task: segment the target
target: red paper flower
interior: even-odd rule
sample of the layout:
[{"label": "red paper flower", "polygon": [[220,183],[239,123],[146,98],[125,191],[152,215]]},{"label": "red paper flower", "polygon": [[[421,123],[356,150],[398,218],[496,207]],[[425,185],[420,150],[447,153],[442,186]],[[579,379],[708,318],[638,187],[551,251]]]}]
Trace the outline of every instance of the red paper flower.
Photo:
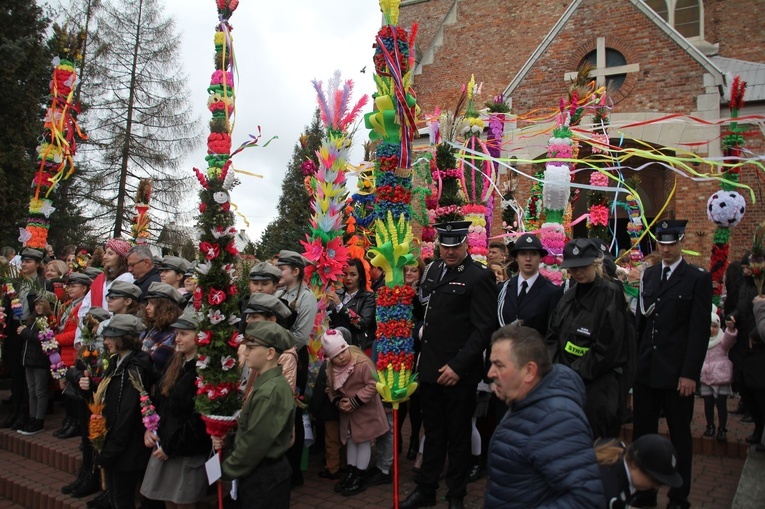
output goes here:
[{"label": "red paper flower", "polygon": [[211,331],[202,331],[198,333],[197,338],[197,344],[200,346],[205,346],[209,344],[211,342],[213,335]]},{"label": "red paper flower", "polygon": [[199,244],[199,250],[204,254],[206,259],[210,260],[214,259],[218,257],[220,253],[220,249],[217,244],[213,244],[209,242],[204,241]]},{"label": "red paper flower", "polygon": [[214,288],[211,288],[207,298],[209,305],[214,306],[219,305],[225,301],[226,297],[226,292],[224,291],[218,290]]},{"label": "red paper flower", "polygon": [[238,254],[238,250],[234,242],[229,242],[225,249],[230,255],[235,256]]}]

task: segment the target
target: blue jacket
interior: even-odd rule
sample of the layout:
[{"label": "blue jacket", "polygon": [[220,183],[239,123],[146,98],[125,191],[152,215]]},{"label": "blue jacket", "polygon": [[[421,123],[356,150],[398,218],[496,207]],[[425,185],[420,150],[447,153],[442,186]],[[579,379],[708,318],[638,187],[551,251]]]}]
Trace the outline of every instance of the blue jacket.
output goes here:
[{"label": "blue jacket", "polygon": [[594,453],[591,431],[583,411],[585,389],[581,378],[571,369],[562,365],[554,365],[552,369],[524,399],[512,403],[491,439],[488,462],[489,476],[484,503],[486,509],[505,507],[544,508],[589,508],[605,506],[601,477]]}]

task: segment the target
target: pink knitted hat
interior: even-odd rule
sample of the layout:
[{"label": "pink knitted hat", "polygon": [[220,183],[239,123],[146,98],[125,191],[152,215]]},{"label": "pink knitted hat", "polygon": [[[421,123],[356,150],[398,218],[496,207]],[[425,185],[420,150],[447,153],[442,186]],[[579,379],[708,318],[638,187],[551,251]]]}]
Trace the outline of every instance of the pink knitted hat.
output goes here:
[{"label": "pink knitted hat", "polygon": [[330,328],[322,337],[321,340],[324,351],[327,358],[332,359],[350,347],[345,340],[341,332]]},{"label": "pink knitted hat", "polygon": [[121,239],[117,238],[113,238],[106,242],[106,248],[110,248],[121,257],[126,258],[129,251],[132,247],[129,243]]}]

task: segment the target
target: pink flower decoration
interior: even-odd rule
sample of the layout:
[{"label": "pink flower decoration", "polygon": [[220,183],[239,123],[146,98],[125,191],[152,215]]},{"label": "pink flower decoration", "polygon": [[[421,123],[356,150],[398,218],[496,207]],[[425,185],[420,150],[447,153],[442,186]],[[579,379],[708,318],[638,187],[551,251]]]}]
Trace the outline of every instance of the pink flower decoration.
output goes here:
[{"label": "pink flower decoration", "polygon": [[605,226],[608,224],[609,214],[608,208],[602,205],[595,205],[590,208],[589,215],[589,221],[591,225],[596,226]]},{"label": "pink flower decoration", "polygon": [[590,184],[594,186],[603,187],[607,187],[609,180],[608,176],[598,171],[594,171],[590,176]]}]

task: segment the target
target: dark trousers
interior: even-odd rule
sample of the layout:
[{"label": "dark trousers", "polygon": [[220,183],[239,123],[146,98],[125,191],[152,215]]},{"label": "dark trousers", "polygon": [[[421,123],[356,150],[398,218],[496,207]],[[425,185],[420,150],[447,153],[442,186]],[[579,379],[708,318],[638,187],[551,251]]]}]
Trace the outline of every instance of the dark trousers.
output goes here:
[{"label": "dark trousers", "polygon": [[683,485],[678,488],[671,488],[668,493],[669,500],[687,504],[691,486],[692,458],[692,437],[690,427],[694,409],[694,396],[681,397],[676,389],[654,389],[636,382],[633,389],[634,425],[633,440],[647,434],[657,434],[660,411],[664,411],[669,431],[671,441],[677,453],[677,469],[683,479]]},{"label": "dark trousers", "polygon": [[464,499],[471,463],[471,423],[476,401],[476,384],[461,384],[451,387],[430,383],[421,383],[419,387],[425,436],[423,463],[416,480],[419,487],[429,493],[434,493],[438,488],[438,481],[448,453],[448,467],[445,478],[448,489],[447,498]]},{"label": "dark trousers", "polygon": [[82,453],[82,462],[83,468],[90,470],[94,466],[96,452],[89,438],[89,427],[91,412],[86,401],[83,399],[77,399],[76,402],[80,423],[82,423],[81,427]]},{"label": "dark trousers", "polygon": [[746,394],[746,398],[748,402],[749,408],[755,427],[753,435],[758,441],[762,439],[763,431],[765,428],[765,390],[759,390],[747,388],[743,388],[742,395]]},{"label": "dark trousers", "polygon": [[410,448],[414,447],[415,449],[419,449],[419,436],[422,425],[422,417],[419,391],[415,391],[410,398],[405,404],[399,406],[397,428],[399,443],[399,452],[403,444],[402,428],[408,415],[411,427],[411,439]]},{"label": "dark trousers", "polygon": [[[291,481],[294,486],[302,485],[304,481],[301,466],[305,436],[305,430],[303,426],[303,410],[296,407],[295,418],[295,439],[293,444],[287,452],[287,458],[292,470],[292,474]],[[305,390],[308,378],[309,356],[307,347],[302,347],[298,352],[298,358],[296,372],[296,389],[299,395],[305,394]]]},{"label": "dark trousers", "polygon": [[290,490],[291,468],[286,458],[282,457],[276,460],[263,460],[252,473],[240,480],[238,498],[241,502],[241,509],[288,509],[290,505]]},{"label": "dark trousers", "polygon": [[106,483],[106,487],[108,491],[112,509],[135,509],[135,497],[137,484],[141,478],[141,471],[131,472],[119,472],[109,469],[105,469],[104,472]]},{"label": "dark trousers", "polygon": [[610,372],[586,384],[586,401],[584,410],[595,439],[604,438],[616,438],[619,433],[621,424],[618,418],[619,396],[619,385],[615,372]]}]

